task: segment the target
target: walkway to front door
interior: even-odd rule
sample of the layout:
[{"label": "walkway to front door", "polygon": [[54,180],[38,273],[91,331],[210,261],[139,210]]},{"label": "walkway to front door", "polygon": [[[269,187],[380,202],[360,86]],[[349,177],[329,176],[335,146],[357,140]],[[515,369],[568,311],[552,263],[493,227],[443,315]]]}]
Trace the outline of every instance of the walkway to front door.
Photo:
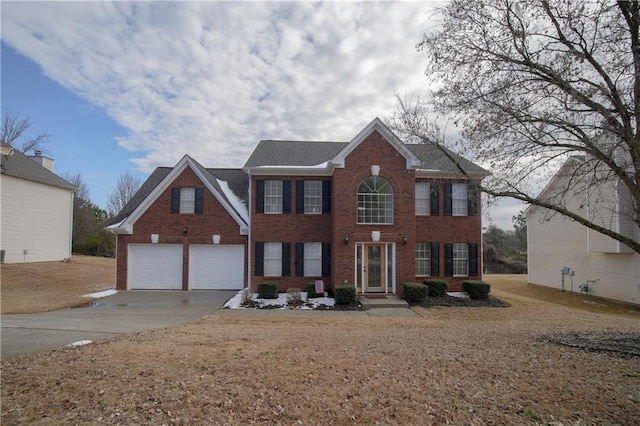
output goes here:
[{"label": "walkway to front door", "polygon": [[356,263],[357,267],[356,273],[357,279],[357,293],[395,293],[394,278],[395,263],[394,248],[394,243],[379,243],[357,243],[356,255],[357,259]]}]

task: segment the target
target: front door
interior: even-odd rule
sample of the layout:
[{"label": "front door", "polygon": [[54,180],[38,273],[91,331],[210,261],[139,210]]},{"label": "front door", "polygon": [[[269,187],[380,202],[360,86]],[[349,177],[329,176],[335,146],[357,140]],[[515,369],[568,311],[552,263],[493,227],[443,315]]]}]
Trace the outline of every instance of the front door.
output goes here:
[{"label": "front door", "polygon": [[386,292],[386,278],[385,274],[386,268],[386,244],[364,244],[363,263],[363,292]]}]

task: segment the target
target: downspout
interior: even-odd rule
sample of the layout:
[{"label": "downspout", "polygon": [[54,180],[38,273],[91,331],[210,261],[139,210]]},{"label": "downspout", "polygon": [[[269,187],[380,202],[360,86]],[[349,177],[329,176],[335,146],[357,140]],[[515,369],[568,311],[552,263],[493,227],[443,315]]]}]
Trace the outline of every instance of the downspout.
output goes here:
[{"label": "downspout", "polygon": [[249,292],[251,288],[251,279],[252,249],[251,251],[252,245],[252,185],[251,170],[248,168],[247,173],[249,177],[248,198],[247,202],[248,214],[248,221],[249,219],[248,228],[247,255],[247,281],[246,288]]},{"label": "downspout", "polygon": [[68,258],[71,259],[72,255],[72,251],[73,229],[73,211],[74,199],[75,195],[74,191],[71,191],[70,204],[70,225],[69,240],[68,244],[69,248],[68,253]]}]

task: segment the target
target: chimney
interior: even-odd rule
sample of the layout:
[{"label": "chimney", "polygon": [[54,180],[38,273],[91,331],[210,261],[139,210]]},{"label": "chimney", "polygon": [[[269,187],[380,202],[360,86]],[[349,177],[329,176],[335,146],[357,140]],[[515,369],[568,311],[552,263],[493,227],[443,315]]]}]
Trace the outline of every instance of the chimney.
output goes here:
[{"label": "chimney", "polygon": [[34,150],[34,155],[29,157],[37,163],[44,167],[52,172],[54,172],[54,160],[51,158],[43,156],[41,150]]}]

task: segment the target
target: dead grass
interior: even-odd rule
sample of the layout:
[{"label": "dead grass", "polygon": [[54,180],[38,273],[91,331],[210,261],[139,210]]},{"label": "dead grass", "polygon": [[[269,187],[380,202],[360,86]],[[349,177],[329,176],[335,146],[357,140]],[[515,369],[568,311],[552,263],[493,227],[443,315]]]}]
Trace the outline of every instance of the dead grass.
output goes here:
[{"label": "dead grass", "polygon": [[44,312],[80,305],[88,301],[80,296],[86,294],[114,288],[115,284],[115,259],[108,258],[74,255],[71,263],[57,262],[47,262],[16,264],[4,264],[0,266],[1,278],[0,282],[1,314],[9,314]]},{"label": "dead grass", "polygon": [[580,305],[580,309],[533,299],[531,294],[508,293],[509,281],[493,282],[496,294],[512,303],[512,308],[413,308],[422,318],[253,318],[226,311],[180,327],[124,336],[83,347],[60,349],[44,354],[17,358],[2,363],[1,424],[369,424],[554,424],[577,425],[606,424],[635,424],[640,416],[640,365],[637,358],[630,359],[548,343],[540,338],[550,333],[640,333],[640,315],[634,311],[593,312],[590,305]]}]

